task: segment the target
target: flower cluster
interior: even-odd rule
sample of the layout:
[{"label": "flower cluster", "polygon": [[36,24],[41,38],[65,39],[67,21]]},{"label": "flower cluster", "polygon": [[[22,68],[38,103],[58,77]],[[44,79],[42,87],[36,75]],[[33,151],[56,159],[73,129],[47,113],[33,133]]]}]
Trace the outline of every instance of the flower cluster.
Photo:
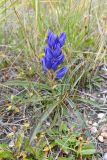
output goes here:
[{"label": "flower cluster", "polygon": [[43,69],[46,73],[48,70],[52,70],[57,73],[56,74],[55,80],[58,80],[62,78],[67,72],[67,68],[65,67],[63,67],[58,70],[57,70],[59,65],[64,61],[64,54],[62,52],[61,48],[65,43],[66,38],[66,34],[64,32],[62,33],[58,36],[53,34],[54,33],[50,30],[48,34],[47,41],[47,45],[48,43],[47,47],[44,48],[45,55],[42,59],[42,63]]}]

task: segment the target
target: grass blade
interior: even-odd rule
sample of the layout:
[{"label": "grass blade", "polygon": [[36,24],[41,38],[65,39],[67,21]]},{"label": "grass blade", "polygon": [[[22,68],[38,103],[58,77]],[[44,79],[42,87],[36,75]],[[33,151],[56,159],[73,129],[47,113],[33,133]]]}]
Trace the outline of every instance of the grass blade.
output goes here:
[{"label": "grass blade", "polygon": [[55,105],[49,106],[50,107],[46,110],[41,119],[37,126],[34,126],[33,131],[34,132],[32,132],[30,137],[31,137],[29,142],[31,145],[31,143],[36,135],[37,135],[40,130],[41,127],[43,122],[46,120],[53,111],[57,106],[59,104],[58,101]]}]

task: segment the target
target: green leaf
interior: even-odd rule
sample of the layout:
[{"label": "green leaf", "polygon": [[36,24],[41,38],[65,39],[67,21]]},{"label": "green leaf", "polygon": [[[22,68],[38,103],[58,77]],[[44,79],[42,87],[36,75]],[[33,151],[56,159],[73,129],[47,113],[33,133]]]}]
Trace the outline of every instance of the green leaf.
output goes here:
[{"label": "green leaf", "polygon": [[74,160],[72,156],[70,154],[70,158],[64,157],[59,157],[58,160]]},{"label": "green leaf", "polygon": [[[81,66],[83,63],[82,61],[81,63],[77,65],[68,77],[66,77],[63,83],[65,84],[63,85],[62,86],[62,95],[68,87],[71,87],[71,83],[70,82],[72,79],[77,73],[81,67]],[[78,82],[80,80],[84,73],[84,69],[83,71],[79,77],[75,82],[73,85],[72,90]],[[71,66],[69,68],[76,62],[74,61],[73,61]]]},{"label": "green leaf", "polygon": [[17,138],[16,144],[16,148],[17,147],[20,149],[22,145],[23,139],[23,138],[22,134],[19,134]]},{"label": "green leaf", "polygon": [[101,104],[96,101],[94,101],[88,98],[84,98],[80,97],[81,98],[77,98],[77,101],[87,104],[99,109],[100,108],[102,107],[100,106]]},{"label": "green leaf", "polygon": [[12,159],[12,153],[6,150],[0,150],[0,158],[5,158]]},{"label": "green leaf", "polygon": [[54,106],[53,104],[49,106],[49,107],[45,112],[42,117],[39,123],[37,123],[39,124],[33,127],[33,132],[32,132],[30,137],[31,137],[29,142],[31,145],[31,143],[36,135],[37,135],[40,130],[42,124],[48,117],[53,111],[57,106],[59,103],[57,102]]},{"label": "green leaf", "polygon": [[24,140],[24,144],[25,150],[29,152],[30,153],[35,154],[35,148],[30,145],[29,144],[29,139],[25,138]]},{"label": "green leaf", "polygon": [[25,89],[29,87],[36,87],[40,89],[45,89],[50,90],[50,89],[47,84],[43,84],[38,82],[23,80],[12,80],[14,81],[9,81],[5,83],[2,83],[8,86],[19,86],[25,88]]},{"label": "green leaf", "polygon": [[66,97],[66,99],[69,104],[71,108],[74,108],[75,114],[79,120],[80,123],[82,127],[86,129],[86,133],[85,133],[87,137],[91,137],[90,131],[89,130],[84,119],[83,118],[82,114],[81,113],[76,107],[75,103],[68,97],[67,99]]},{"label": "green leaf", "polygon": [[0,158],[4,158],[13,159],[13,157],[11,151],[9,151],[8,146],[6,143],[2,143],[1,145],[0,143]]},{"label": "green leaf", "polygon": [[2,143],[1,145],[0,143],[0,149],[8,149],[8,145],[6,143]]},{"label": "green leaf", "polygon": [[64,149],[62,150],[67,151],[69,150],[69,143],[67,138],[65,139],[57,139],[56,138],[55,143],[60,146],[60,149]]},{"label": "green leaf", "polygon": [[65,124],[62,120],[60,127],[59,125],[59,132],[63,132],[66,133],[67,129],[67,127],[66,122]]},{"label": "green leaf", "polygon": [[84,155],[91,155],[96,153],[96,150],[94,145],[92,144],[88,145],[86,145],[82,147],[82,149],[81,154]]}]

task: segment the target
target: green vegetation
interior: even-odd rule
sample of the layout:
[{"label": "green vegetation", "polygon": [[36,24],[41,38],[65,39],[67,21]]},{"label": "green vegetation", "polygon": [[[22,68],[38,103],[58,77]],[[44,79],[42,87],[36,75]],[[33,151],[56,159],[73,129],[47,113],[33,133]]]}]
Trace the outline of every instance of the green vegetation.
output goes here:
[{"label": "green vegetation", "polygon": [[[103,80],[99,75],[99,67],[104,64],[107,58],[106,51],[106,26],[107,20],[106,13],[107,3],[103,0],[96,3],[91,0],[60,0],[56,1],[50,0],[45,1],[37,0],[1,0],[0,3],[0,73],[1,80],[0,89],[1,106],[0,111],[0,125],[5,126],[6,133],[0,135],[1,140],[5,136],[7,141],[0,140],[0,159],[7,160],[46,160],[44,159],[52,160],[56,159],[61,160],[94,160],[98,160],[96,146],[91,138],[91,134],[83,117],[80,106],[85,104],[98,109],[100,106],[99,102],[92,101],[88,95],[83,95],[81,91],[84,90],[91,90],[95,87],[99,88],[101,83]],[[53,81],[43,74],[41,60],[44,54],[44,48],[46,45],[46,40],[49,29],[51,29],[54,33],[58,34],[61,32],[66,32],[67,39],[63,49],[65,56],[65,64],[68,68],[68,72],[64,78],[58,81]],[[13,121],[10,120],[13,116]]]}]

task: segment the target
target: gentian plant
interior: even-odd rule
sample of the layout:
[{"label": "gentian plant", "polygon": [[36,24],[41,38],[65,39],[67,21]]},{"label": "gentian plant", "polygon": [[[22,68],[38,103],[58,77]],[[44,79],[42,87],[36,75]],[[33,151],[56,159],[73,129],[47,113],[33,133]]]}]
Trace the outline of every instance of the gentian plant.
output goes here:
[{"label": "gentian plant", "polygon": [[64,60],[64,56],[65,57],[61,49],[65,43],[66,38],[66,34],[64,32],[62,33],[58,36],[53,34],[54,33],[50,30],[48,33],[47,40],[47,45],[44,49],[44,53],[45,53],[44,57],[42,59],[42,63],[43,71],[47,73],[47,72],[50,73],[50,74],[53,79],[54,80],[58,80],[64,77],[64,76],[67,72],[67,70],[68,70],[66,66],[65,66],[61,68],[59,68],[60,64],[62,64]]}]

